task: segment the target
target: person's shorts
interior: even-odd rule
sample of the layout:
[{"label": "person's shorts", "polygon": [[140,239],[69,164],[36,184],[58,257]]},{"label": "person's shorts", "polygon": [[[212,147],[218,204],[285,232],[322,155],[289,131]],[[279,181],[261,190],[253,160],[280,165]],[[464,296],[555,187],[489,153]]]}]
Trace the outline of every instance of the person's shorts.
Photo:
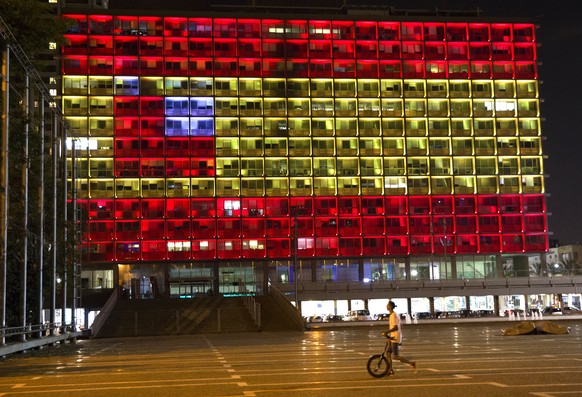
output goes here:
[{"label": "person's shorts", "polygon": [[391,342],[391,347],[392,353],[394,356],[398,356],[399,354],[399,350],[400,344],[395,342]]}]

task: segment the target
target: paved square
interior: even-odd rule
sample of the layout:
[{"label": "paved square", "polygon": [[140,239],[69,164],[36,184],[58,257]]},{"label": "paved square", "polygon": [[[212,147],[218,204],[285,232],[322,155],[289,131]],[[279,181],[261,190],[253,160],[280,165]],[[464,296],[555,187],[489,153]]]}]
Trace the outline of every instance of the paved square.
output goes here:
[{"label": "paved square", "polygon": [[401,354],[420,363],[417,376],[408,366],[396,363],[396,376],[374,380],[365,370],[368,356],[382,350],[384,341],[380,336],[383,326],[368,326],[289,333],[238,333],[142,338],[81,340],[75,345],[65,345],[7,358],[0,362],[0,396],[124,396],[279,397],[299,396],[348,397],[386,396],[392,393],[414,397],[446,396],[499,397],[514,396],[565,397],[582,395],[582,322],[561,320],[560,324],[571,327],[571,334],[565,335],[501,336],[501,330],[516,324],[508,322],[482,323],[437,323],[405,325],[405,338]]}]

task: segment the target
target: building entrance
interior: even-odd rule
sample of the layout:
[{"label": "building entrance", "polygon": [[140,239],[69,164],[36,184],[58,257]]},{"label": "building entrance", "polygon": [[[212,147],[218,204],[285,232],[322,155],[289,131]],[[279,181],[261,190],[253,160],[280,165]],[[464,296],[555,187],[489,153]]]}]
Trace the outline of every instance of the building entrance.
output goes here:
[{"label": "building entrance", "polygon": [[261,279],[257,274],[255,265],[251,263],[243,263],[233,266],[219,266],[218,272],[219,282],[219,292],[224,295],[239,295],[256,294],[259,287],[258,281]]},{"label": "building entrance", "polygon": [[210,278],[204,279],[192,279],[170,280],[169,286],[170,290],[170,298],[190,298],[204,296],[214,296],[214,291],[213,287],[214,283],[214,279]]},{"label": "building entrance", "polygon": [[126,297],[133,299],[148,299],[163,296],[164,292],[164,276],[160,265],[118,265],[119,284],[122,288]]},{"label": "building entrance", "polygon": [[170,297],[178,297],[183,298],[221,294],[222,295],[241,295],[262,293],[261,283],[263,282],[262,267],[253,262],[246,262],[242,263],[225,261],[218,263],[200,263],[178,264],[172,265],[169,269],[169,281]]}]

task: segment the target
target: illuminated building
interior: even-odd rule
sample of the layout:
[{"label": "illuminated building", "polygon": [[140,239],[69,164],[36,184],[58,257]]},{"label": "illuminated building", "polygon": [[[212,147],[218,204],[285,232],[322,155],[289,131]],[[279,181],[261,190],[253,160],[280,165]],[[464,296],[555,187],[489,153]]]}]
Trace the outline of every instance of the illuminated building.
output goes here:
[{"label": "illuminated building", "polygon": [[230,14],[117,15],[105,12],[64,14],[72,23],[62,55],[62,106],[71,128],[68,142],[70,183],[75,183],[78,205],[87,226],[82,233],[82,263],[88,289],[118,283],[137,295],[191,296],[212,290],[227,293],[261,292],[270,282],[283,285],[295,281],[294,263],[303,283],[326,281],[436,280],[504,277],[504,266],[518,276],[528,276],[527,254],[546,252],[548,244],[535,31],[532,22],[434,16],[411,18],[366,14],[326,15]]}]

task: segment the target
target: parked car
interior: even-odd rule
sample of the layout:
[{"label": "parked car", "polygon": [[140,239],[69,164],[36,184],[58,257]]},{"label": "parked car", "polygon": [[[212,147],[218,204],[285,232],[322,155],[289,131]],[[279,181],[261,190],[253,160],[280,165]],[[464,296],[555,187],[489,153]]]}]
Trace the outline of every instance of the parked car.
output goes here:
[{"label": "parked car", "polygon": [[316,315],[308,317],[307,322],[312,323],[319,323],[323,322],[323,317],[321,316]]},{"label": "parked car", "polygon": [[438,312],[437,310],[436,314],[437,318],[460,318],[461,316],[461,312],[459,311],[452,311]]},{"label": "parked car", "polygon": [[477,317],[490,317],[495,315],[495,312],[492,310],[477,310]]},{"label": "parked car", "polygon": [[379,313],[374,316],[375,320],[379,321],[388,320],[390,315],[389,313]]},{"label": "parked car", "polygon": [[328,315],[324,317],[323,321],[326,322],[340,322],[344,320],[343,316],[339,315]]},{"label": "parked car", "polygon": [[[518,316],[516,315],[523,316],[524,316],[524,310],[520,309],[506,309],[503,316],[508,317],[513,314],[513,315]],[[528,315],[530,314],[528,313],[527,313]]]},{"label": "parked car", "polygon": [[467,309],[461,309],[460,312],[461,317],[470,317],[475,318],[491,316],[494,314],[494,310],[471,310],[467,313]]},{"label": "parked car", "polygon": [[562,315],[564,314],[561,309],[560,307],[550,306],[548,307],[546,307],[543,312],[546,315]]},{"label": "parked car", "polygon": [[577,307],[571,306],[565,306],[563,307],[562,308],[562,313],[565,315],[582,315],[582,310],[578,309]]},{"label": "parked car", "polygon": [[572,306],[564,306],[562,310],[564,314],[581,315],[582,315],[582,310],[579,309],[579,308]]},{"label": "parked car", "polygon": [[414,314],[414,317],[417,319],[432,319],[433,317],[433,315],[429,312],[418,312]]},{"label": "parked car", "polygon": [[353,310],[349,311],[347,315],[343,318],[347,321],[367,321],[371,320],[371,316],[370,315],[369,310],[363,309],[359,309],[361,310]]}]

